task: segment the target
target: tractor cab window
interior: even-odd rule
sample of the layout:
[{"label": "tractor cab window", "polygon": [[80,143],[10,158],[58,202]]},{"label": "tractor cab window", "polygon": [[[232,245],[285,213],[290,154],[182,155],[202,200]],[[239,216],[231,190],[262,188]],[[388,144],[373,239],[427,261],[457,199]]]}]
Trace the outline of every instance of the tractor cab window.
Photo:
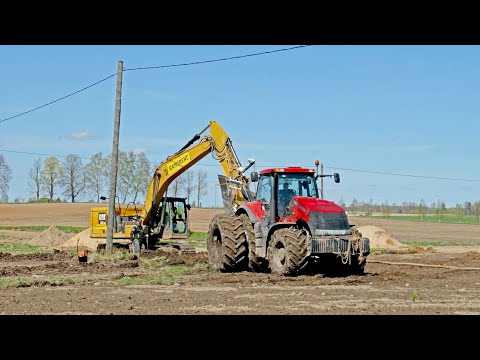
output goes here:
[{"label": "tractor cab window", "polygon": [[270,212],[270,204],[272,192],[272,188],[271,181],[272,181],[271,176],[260,176],[258,183],[256,196],[256,200],[260,201],[262,204],[262,208],[265,216],[269,216]]},{"label": "tractor cab window", "polygon": [[284,173],[278,175],[278,216],[285,217],[284,210],[294,196],[317,197],[317,194],[313,175],[304,173]]},{"label": "tractor cab window", "polygon": [[261,176],[258,183],[257,191],[256,196],[256,200],[260,201],[263,203],[269,203],[271,199],[271,177],[269,176]]}]

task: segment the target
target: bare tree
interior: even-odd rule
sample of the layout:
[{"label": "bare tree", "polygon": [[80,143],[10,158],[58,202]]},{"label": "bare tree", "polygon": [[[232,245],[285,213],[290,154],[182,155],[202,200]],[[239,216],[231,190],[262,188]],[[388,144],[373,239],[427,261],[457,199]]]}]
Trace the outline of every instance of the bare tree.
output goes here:
[{"label": "bare tree", "polygon": [[465,215],[472,215],[473,213],[473,204],[471,202],[467,201],[465,201],[463,207],[464,205]]},{"label": "bare tree", "polygon": [[85,167],[86,183],[86,189],[93,193],[97,196],[97,202],[100,202],[100,197],[103,192],[108,179],[109,169],[110,169],[107,165],[107,159],[104,158],[102,152],[95,154],[91,156],[90,161]]},{"label": "bare tree", "polygon": [[354,197],[352,201],[351,206],[353,214],[356,214],[356,210],[358,203],[357,199]]},{"label": "bare tree", "polygon": [[187,199],[187,203],[190,203],[190,198],[195,188],[194,183],[194,174],[190,169],[183,174],[184,176],[185,186],[184,188],[186,193]]},{"label": "bare tree", "polygon": [[201,203],[200,201],[208,192],[208,190],[207,185],[208,187],[207,178],[207,174],[206,170],[200,169],[198,169],[196,173],[197,183],[196,181],[197,202],[197,206],[201,207]]},{"label": "bare tree", "polygon": [[12,171],[10,167],[7,163],[5,158],[2,153],[1,155],[0,153],[0,195],[4,198],[6,197],[8,201],[8,197],[9,183],[11,181],[12,177]]},{"label": "bare tree", "polygon": [[480,221],[480,201],[475,201],[474,206],[474,215],[475,215],[477,219],[477,223],[479,223]]},{"label": "bare tree", "polygon": [[41,177],[42,179],[42,187],[47,193],[50,199],[53,200],[53,198],[56,186],[59,185],[60,180],[63,174],[63,171],[59,161],[55,156],[51,156],[45,159]]},{"label": "bare tree", "polygon": [[[121,197],[123,198],[122,202],[125,203],[126,199],[130,194],[133,184],[134,180],[135,166],[135,156],[133,152],[127,153],[119,150],[118,159],[118,165],[117,184],[116,193],[119,198],[119,202]],[[107,164],[111,164],[111,154],[108,159]],[[107,167],[110,168],[110,166]]]},{"label": "bare tree", "polygon": [[37,202],[39,201],[42,182],[41,181],[42,164],[40,158],[38,158],[34,160],[33,167],[30,169],[29,174],[30,181],[29,184],[30,189],[35,193]]},{"label": "bare tree", "polygon": [[371,216],[373,212],[374,209],[373,200],[374,199],[370,198],[368,203],[367,206],[367,211],[369,214],[369,216]]},{"label": "bare tree", "polygon": [[422,221],[423,221],[426,214],[427,207],[425,202],[423,198],[422,198],[418,207],[418,212],[420,216],[421,220]]},{"label": "bare tree", "polygon": [[77,196],[85,189],[86,183],[86,177],[84,167],[81,159],[79,155],[73,154],[68,154],[63,163],[62,166],[63,173],[61,177],[61,184],[64,190],[63,193],[71,198],[72,203],[74,203]]},{"label": "bare tree", "polygon": [[459,220],[462,224],[464,221],[464,217],[465,211],[462,205],[463,204],[456,204],[456,206],[455,210],[456,214],[459,219]]},{"label": "bare tree", "polygon": [[388,202],[387,200],[386,202],[381,204],[382,211],[386,219],[388,216],[390,216],[391,212],[391,207]]},{"label": "bare tree", "polygon": [[135,155],[134,169],[132,187],[133,202],[135,203],[139,193],[144,195],[147,193],[150,182],[151,175],[150,168],[151,167],[150,162],[143,151]]},{"label": "bare tree", "polygon": [[172,189],[174,198],[175,197],[177,197],[179,193],[185,190],[185,178],[184,174],[182,174],[174,179],[170,185],[171,190]]},{"label": "bare tree", "polygon": [[438,222],[441,222],[442,218],[446,211],[446,207],[444,202],[440,200],[437,201],[436,212]]}]

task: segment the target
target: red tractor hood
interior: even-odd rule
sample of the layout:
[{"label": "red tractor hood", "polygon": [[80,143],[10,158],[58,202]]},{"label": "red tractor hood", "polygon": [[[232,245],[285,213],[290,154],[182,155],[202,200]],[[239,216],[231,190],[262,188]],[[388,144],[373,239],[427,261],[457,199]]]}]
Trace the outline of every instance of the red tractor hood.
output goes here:
[{"label": "red tractor hood", "polygon": [[314,211],[326,213],[331,213],[344,212],[345,210],[341,207],[333,202],[317,198],[304,197],[298,196],[294,196],[294,205],[298,206],[300,210],[307,214],[311,211]]}]

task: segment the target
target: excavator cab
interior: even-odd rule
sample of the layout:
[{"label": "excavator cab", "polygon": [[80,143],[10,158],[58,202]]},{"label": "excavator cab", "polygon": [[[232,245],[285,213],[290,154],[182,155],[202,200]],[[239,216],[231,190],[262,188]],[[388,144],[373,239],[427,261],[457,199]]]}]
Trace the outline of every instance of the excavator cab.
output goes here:
[{"label": "excavator cab", "polygon": [[161,217],[162,229],[161,239],[184,239],[188,238],[189,232],[189,219],[188,212],[191,208],[189,204],[186,203],[186,198],[176,197],[167,197],[165,202],[165,198],[163,198],[159,208],[162,213]]}]

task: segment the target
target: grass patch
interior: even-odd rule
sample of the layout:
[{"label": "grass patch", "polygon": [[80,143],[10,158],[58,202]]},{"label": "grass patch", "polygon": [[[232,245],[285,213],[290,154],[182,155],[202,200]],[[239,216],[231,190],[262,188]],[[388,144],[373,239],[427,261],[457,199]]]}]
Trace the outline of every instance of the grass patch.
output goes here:
[{"label": "grass patch", "polygon": [[0,230],[7,230],[26,231],[43,231],[48,229],[50,227],[48,226],[0,226]]},{"label": "grass patch", "polygon": [[440,246],[479,246],[480,244],[480,243],[468,243],[448,242],[402,242],[402,244],[407,245],[415,245],[424,247],[433,246],[431,247]]},{"label": "grass patch", "polygon": [[143,259],[141,257],[141,262],[144,267],[151,269],[159,269],[166,266],[166,264],[165,257],[155,257],[157,258]]},{"label": "grass patch", "polygon": [[24,253],[48,253],[53,251],[49,250],[48,250],[42,247],[26,244],[3,243],[0,243],[0,252],[13,253],[17,254]]},{"label": "grass patch", "polygon": [[32,286],[33,282],[33,280],[28,278],[29,277],[21,276],[16,278],[8,279],[1,279],[0,277],[0,287],[28,287]]},{"label": "grass patch", "polygon": [[79,233],[87,229],[86,227],[82,227],[66,226],[57,226],[58,229],[66,233]]},{"label": "grass patch", "polygon": [[23,276],[13,278],[7,279],[0,279],[0,288],[15,287],[15,288],[22,287],[45,286],[71,286],[77,284],[77,281],[71,278],[53,278],[46,280],[39,280]]},{"label": "grass patch", "polygon": [[[158,271],[152,272],[145,276],[139,277],[125,277],[114,282],[119,285],[171,285],[175,284],[178,277],[185,274],[197,271],[202,271],[209,267],[207,264],[196,264],[192,266],[179,265],[169,266],[168,265],[158,268],[157,267]],[[156,262],[154,264],[161,267],[161,261],[164,261],[160,258],[157,258]],[[149,259],[150,261],[155,259]]]},{"label": "grass patch", "polygon": [[197,240],[197,241],[201,240],[206,241],[207,239],[208,233],[205,232],[191,231],[189,236],[188,239],[189,240]]},{"label": "grass patch", "polygon": [[[0,226],[0,230],[5,230],[26,231],[39,231],[39,232],[47,230],[51,226]],[[87,228],[86,227],[64,226],[56,226],[58,229],[64,232],[69,233],[78,233],[83,231]]]},{"label": "grass patch", "polygon": [[385,217],[386,216],[370,216],[370,218],[375,219],[381,219],[396,220],[405,221],[422,222],[437,223],[460,224],[466,224],[479,225],[479,219],[474,215],[465,215],[461,217],[453,214],[445,214],[440,217],[432,214],[429,214],[422,217],[420,215],[402,216],[398,216],[394,215]]},{"label": "grass patch", "polygon": [[188,244],[189,244],[196,247],[206,247],[207,245],[207,241],[208,233],[204,232],[202,232],[192,231],[189,236],[188,240]]},{"label": "grass patch", "polygon": [[[131,253],[125,250],[126,251],[118,250],[113,250],[110,254],[104,253],[90,253],[93,258],[98,261],[104,261],[125,260],[133,260],[137,258],[137,256],[135,253]],[[75,253],[76,255],[76,250]]]}]

